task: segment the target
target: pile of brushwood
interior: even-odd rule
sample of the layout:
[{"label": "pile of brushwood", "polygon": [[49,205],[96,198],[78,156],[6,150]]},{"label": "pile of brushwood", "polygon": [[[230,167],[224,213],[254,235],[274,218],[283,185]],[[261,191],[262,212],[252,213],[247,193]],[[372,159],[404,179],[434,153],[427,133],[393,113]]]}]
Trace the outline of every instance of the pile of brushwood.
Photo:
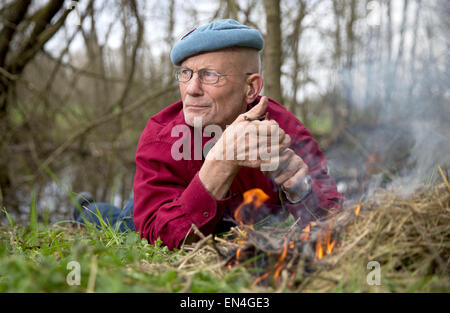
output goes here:
[{"label": "pile of brushwood", "polygon": [[[193,245],[184,245],[181,250],[187,253],[176,262],[177,269],[188,271],[202,266],[225,278],[230,271],[244,269],[253,283],[245,291],[327,292],[341,291],[348,292],[450,292],[449,266],[450,252],[450,185],[446,176],[442,175],[443,182],[419,187],[415,192],[407,197],[401,196],[394,190],[381,189],[375,192],[370,200],[347,206],[342,213],[325,222],[312,224],[307,230],[295,230],[295,220],[293,225],[286,224],[285,231],[280,231],[280,227],[257,227],[257,225],[240,225],[235,227],[226,235],[219,237],[208,236]],[[265,238],[270,238],[272,245],[257,243]],[[186,285],[186,291],[189,291],[189,280]],[[327,244],[323,238],[328,234]],[[318,256],[318,247],[323,250]],[[330,242],[334,247],[330,249]]]}]

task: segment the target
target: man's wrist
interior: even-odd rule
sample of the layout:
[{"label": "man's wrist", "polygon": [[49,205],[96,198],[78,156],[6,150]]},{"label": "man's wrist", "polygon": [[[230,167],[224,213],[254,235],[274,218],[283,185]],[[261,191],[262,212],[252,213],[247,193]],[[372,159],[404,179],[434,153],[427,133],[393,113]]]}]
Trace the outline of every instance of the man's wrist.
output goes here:
[{"label": "man's wrist", "polygon": [[227,193],[235,176],[238,174],[239,168],[233,164],[226,161],[209,160],[205,160],[203,165],[199,172],[199,177],[206,190],[217,200],[222,199]]}]

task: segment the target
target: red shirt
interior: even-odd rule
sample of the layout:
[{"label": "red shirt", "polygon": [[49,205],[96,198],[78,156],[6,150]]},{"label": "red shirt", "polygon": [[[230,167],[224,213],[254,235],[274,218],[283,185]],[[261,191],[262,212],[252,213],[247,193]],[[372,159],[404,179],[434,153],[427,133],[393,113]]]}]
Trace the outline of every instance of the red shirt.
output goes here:
[{"label": "red shirt", "polygon": [[[219,200],[214,199],[205,188],[199,178],[198,173],[204,160],[194,160],[194,144],[191,144],[192,152],[192,160],[175,160],[171,153],[172,146],[180,137],[171,137],[173,127],[177,125],[186,125],[182,108],[182,102],[178,101],[150,118],[139,140],[136,155],[136,174],[134,180],[134,223],[137,231],[152,244],[159,238],[171,249],[178,247],[194,224],[206,235],[220,228],[225,218],[230,216],[243,200],[243,192],[253,188],[260,188],[271,198],[264,203],[276,214],[281,208],[277,186],[258,169],[242,168],[235,178],[226,197]],[[291,204],[284,202],[289,211],[299,222],[300,226],[304,226],[312,220],[325,216],[332,210],[342,208],[343,196],[337,192],[335,181],[329,176],[325,158],[311,134],[294,115],[272,99],[269,99],[268,110],[270,119],[276,120],[281,128],[291,136],[291,148],[300,156],[309,167],[309,174],[312,180],[312,193],[300,204]],[[191,131],[191,143],[194,139],[193,127],[188,126]],[[202,147],[211,137],[203,137]]]}]

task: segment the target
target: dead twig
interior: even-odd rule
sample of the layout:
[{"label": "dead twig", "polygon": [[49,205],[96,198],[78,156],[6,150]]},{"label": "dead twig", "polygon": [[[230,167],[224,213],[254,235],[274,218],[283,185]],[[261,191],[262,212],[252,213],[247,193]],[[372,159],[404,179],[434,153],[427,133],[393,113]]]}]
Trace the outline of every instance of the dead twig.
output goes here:
[{"label": "dead twig", "polygon": [[212,238],[212,236],[211,234],[197,242],[197,243],[195,247],[187,256],[182,259],[180,265],[176,264],[180,262],[178,262],[173,265],[177,266],[178,265],[177,270],[178,269],[181,269],[186,263],[188,261],[194,257],[200,249],[206,242]]},{"label": "dead twig", "polygon": [[449,191],[450,191],[450,186],[449,182],[447,178],[444,174],[443,171],[439,165],[438,168],[438,169],[441,175],[443,180]]}]

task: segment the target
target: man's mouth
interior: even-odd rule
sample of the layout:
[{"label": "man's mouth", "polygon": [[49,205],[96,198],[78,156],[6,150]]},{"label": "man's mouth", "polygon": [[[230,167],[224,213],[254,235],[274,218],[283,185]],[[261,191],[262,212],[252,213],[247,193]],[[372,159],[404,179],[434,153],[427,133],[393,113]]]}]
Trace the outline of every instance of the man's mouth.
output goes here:
[{"label": "man's mouth", "polygon": [[210,106],[202,105],[186,105],[186,108],[189,109],[197,110],[202,109],[208,108]]}]

